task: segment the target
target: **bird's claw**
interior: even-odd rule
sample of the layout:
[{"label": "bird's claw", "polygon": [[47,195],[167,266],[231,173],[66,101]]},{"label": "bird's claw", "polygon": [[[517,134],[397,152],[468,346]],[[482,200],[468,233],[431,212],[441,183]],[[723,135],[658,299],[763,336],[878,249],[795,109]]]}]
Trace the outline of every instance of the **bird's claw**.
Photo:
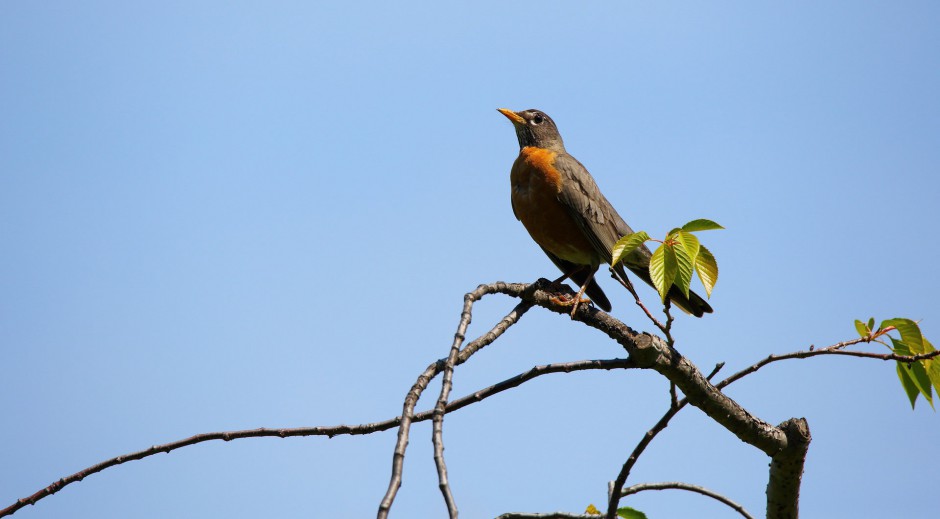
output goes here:
[{"label": "bird's claw", "polygon": [[578,309],[581,304],[594,304],[589,298],[576,298],[568,294],[559,294],[550,298],[550,301],[555,304],[562,306],[571,306],[573,307],[570,313],[571,317],[573,318]]}]

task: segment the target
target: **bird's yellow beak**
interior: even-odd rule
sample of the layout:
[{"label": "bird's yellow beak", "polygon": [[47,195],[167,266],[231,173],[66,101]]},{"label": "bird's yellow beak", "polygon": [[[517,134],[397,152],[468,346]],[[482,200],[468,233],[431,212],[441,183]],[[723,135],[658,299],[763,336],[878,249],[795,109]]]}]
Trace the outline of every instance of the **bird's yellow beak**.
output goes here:
[{"label": "bird's yellow beak", "polygon": [[517,113],[505,108],[499,108],[498,111],[508,118],[512,122],[515,124],[524,124],[525,121],[522,116],[518,115]]}]

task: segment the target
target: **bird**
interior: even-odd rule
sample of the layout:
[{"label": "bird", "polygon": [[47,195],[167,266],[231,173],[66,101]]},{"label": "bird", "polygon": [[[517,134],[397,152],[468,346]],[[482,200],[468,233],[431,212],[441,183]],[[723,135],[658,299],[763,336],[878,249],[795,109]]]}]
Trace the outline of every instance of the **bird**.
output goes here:
[{"label": "bird", "polygon": [[[595,305],[608,312],[612,309],[609,299],[594,278],[600,264],[612,262],[612,247],[622,237],[634,232],[601,192],[592,176],[580,162],[567,152],[556,124],[546,113],[536,109],[517,111],[499,107],[498,111],[513,123],[520,150],[510,172],[512,209],[532,238],[564,275],[554,282],[559,283],[568,277],[580,287],[577,297],[555,301],[574,306],[571,313],[573,317],[585,293]],[[654,287],[649,271],[651,252],[644,244],[613,268],[626,281],[625,267],[649,285]],[[687,313],[700,317],[713,311],[710,305],[692,290],[687,298],[676,286],[672,286],[667,294],[670,301]]]}]

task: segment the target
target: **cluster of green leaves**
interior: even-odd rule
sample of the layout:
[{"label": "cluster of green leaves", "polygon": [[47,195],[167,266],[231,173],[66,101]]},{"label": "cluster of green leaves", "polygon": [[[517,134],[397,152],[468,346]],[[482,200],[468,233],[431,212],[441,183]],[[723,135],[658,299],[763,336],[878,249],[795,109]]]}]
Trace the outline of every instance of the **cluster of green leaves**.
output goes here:
[{"label": "cluster of green leaves", "polygon": [[702,245],[693,233],[700,231],[724,229],[721,225],[706,219],[697,219],[687,223],[680,228],[671,229],[663,241],[652,239],[644,230],[623,237],[617,241],[612,250],[612,266],[622,261],[647,241],[655,241],[662,244],[653,252],[649,265],[649,272],[654,285],[664,302],[671,286],[675,285],[688,298],[693,272],[697,273],[709,298],[718,277],[718,268],[716,260],[709,250]]},{"label": "cluster of green leaves", "polygon": [[[870,318],[866,323],[859,320],[855,320],[855,327],[861,338],[881,343],[890,349],[895,355],[912,356],[927,354],[936,350],[923,334],[915,321],[904,318],[885,319],[876,330],[874,318]],[[933,389],[940,397],[940,356],[911,362],[897,361],[897,373],[902,386],[908,397],[913,409],[918,396],[923,396],[933,408]],[[901,338],[889,335],[890,331],[897,331]],[[882,337],[890,339],[891,345],[884,341]]]}]

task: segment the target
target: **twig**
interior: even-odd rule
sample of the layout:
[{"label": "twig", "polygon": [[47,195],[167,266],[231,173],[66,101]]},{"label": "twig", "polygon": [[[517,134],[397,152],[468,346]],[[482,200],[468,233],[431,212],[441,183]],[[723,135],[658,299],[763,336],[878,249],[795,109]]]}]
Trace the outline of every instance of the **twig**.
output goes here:
[{"label": "twig", "polygon": [[724,367],[725,363],[726,362],[719,362],[713,369],[710,373],[705,379],[710,380]]},{"label": "twig", "polygon": [[454,366],[462,344],[465,338],[466,331],[472,319],[472,305],[477,299],[472,293],[465,295],[463,308],[457,331],[444,367],[440,394],[433,411],[432,441],[434,448],[434,458],[439,480],[439,484],[448,512],[450,519],[456,519],[458,515],[457,507],[448,481],[446,464],[444,459],[443,432],[443,422],[446,406],[452,386],[452,381]]},{"label": "twig", "polygon": [[777,355],[771,355],[752,365],[728,377],[717,384],[716,388],[721,389],[740,379],[757,371],[767,365],[779,361],[793,359],[802,359],[825,355],[840,355],[881,360],[885,361],[892,360],[909,363],[936,357],[940,354],[940,350],[928,353],[909,356],[899,355],[892,353],[881,354],[868,352],[848,351],[843,348],[864,342],[870,342],[866,339],[859,338],[834,344],[825,348],[805,351],[800,351]]},{"label": "twig", "polygon": [[633,295],[635,302],[644,312],[648,318],[652,321],[655,326],[665,333],[667,329],[660,321],[656,319],[646,306],[642,302],[632,283],[626,275],[621,276],[613,267],[610,267],[611,277],[619,282]]},{"label": "twig", "polygon": [[671,334],[672,325],[674,321],[674,317],[671,313],[671,299],[667,298],[664,303],[664,312],[667,318],[663,332],[664,332],[667,344],[671,347],[674,347],[675,341]]},{"label": "twig", "polygon": [[[689,402],[685,398],[673,405],[669,409],[653,427],[645,433],[628,458],[611,487],[606,518],[611,519],[615,518],[620,499],[624,496],[620,491],[639,457],[651,442],[661,431],[667,427],[671,419]],[[717,364],[706,378],[709,382],[724,366],[724,361]]]},{"label": "twig", "polygon": [[622,490],[622,495],[625,496],[648,490],[660,490],[673,489],[684,490],[698,493],[715,499],[725,504],[747,519],[755,519],[752,515],[748,513],[743,506],[728,498],[715,492],[700,486],[679,482],[664,482],[660,483],[647,483],[634,485]]}]

